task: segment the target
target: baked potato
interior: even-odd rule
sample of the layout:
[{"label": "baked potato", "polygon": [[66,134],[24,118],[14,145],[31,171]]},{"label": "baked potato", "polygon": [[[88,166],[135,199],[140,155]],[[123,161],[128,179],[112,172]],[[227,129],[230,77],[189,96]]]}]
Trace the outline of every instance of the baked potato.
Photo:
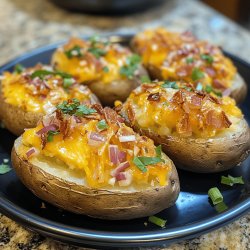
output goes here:
[{"label": "baked potato", "polygon": [[70,98],[79,98],[81,101],[93,103],[99,102],[96,96],[85,86],[79,85],[71,75],[56,71],[53,71],[51,67],[39,64],[34,67],[25,69],[19,67],[12,73],[8,72],[4,72],[0,86],[0,117],[5,127],[13,133],[19,135],[23,132],[25,128],[35,127],[39,119],[46,113],[53,111],[55,105]]},{"label": "baked potato", "polygon": [[173,160],[177,167],[187,170],[200,173],[219,172],[229,169],[239,164],[249,155],[250,145],[250,133],[248,125],[240,110],[235,104],[235,100],[227,96],[219,98],[213,93],[208,93],[193,88],[193,84],[189,83],[164,81],[166,82],[154,82],[150,84],[144,84],[133,91],[125,103],[116,107],[129,125],[136,131],[153,139],[156,145],[162,145],[163,151]]},{"label": "baked potato", "polygon": [[162,152],[160,147],[155,147],[151,139],[137,134],[123,123],[123,119],[112,109],[107,107],[103,109],[100,104],[88,105],[82,105],[75,99],[58,105],[56,111],[42,120],[36,128],[28,129],[15,141],[11,158],[14,169],[21,180],[33,193],[42,199],[61,208],[76,213],[83,214],[93,217],[112,220],[117,219],[130,219],[152,215],[174,204],[180,190],[178,177],[175,166],[169,158]]},{"label": "baked potato", "polygon": [[229,95],[236,100],[237,103],[243,101],[247,92],[247,86],[230,59],[223,55],[222,51],[217,47],[205,41],[197,40],[190,32],[178,33],[170,32],[163,28],[156,28],[158,29],[144,31],[136,35],[132,40],[131,44],[133,48],[142,58],[142,62],[151,75],[152,79],[167,80],[182,80],[193,83],[195,88],[198,83],[202,83],[203,87],[209,90],[214,89],[219,95]]},{"label": "baked potato", "polygon": [[125,101],[125,100],[133,89],[139,85],[141,76],[146,76],[148,75],[146,71],[140,63],[141,58],[137,55],[132,53],[129,49],[119,44],[112,44],[101,40],[95,36],[88,40],[84,40],[77,38],[73,38],[66,44],[55,51],[52,57],[52,63],[55,69],[63,71],[71,74],[80,82],[87,85],[97,96],[103,105],[113,106],[114,101],[117,100]]}]

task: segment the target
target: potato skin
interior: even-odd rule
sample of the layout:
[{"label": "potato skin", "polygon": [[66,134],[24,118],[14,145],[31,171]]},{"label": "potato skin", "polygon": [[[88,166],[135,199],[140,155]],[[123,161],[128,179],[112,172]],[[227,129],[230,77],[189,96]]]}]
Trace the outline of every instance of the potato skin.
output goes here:
[{"label": "potato skin", "polygon": [[[0,86],[0,118],[4,125],[9,131],[18,136],[22,134],[23,133],[25,128],[31,128],[35,127],[44,114],[40,112],[30,112],[23,109],[17,106],[15,106],[6,102],[4,98],[3,94],[1,90],[1,83]],[[98,99],[93,93],[90,97],[91,102],[95,103],[99,103]]]},{"label": "potato skin", "polygon": [[111,82],[107,84],[102,83],[102,81],[94,81],[90,83],[86,84],[91,90],[100,100],[103,105],[108,106],[112,106],[114,105],[114,101],[119,100],[123,102],[128,97],[132,90],[139,86],[141,84],[140,77],[143,76],[148,76],[148,74],[145,69],[141,66],[139,66],[138,69],[138,75],[134,77],[132,78],[134,79],[120,79],[114,80]]},{"label": "potato skin", "polygon": [[244,80],[239,73],[237,73],[233,82],[233,84],[231,90],[232,91],[230,95],[232,98],[236,100],[236,103],[240,103],[243,102],[246,97],[247,93],[247,85]]},{"label": "potato skin", "polygon": [[16,149],[17,143],[14,144],[11,156],[12,164],[18,176],[26,187],[30,189],[36,196],[56,206],[74,213],[86,215],[97,218],[113,220],[125,220],[153,215],[174,204],[178,196],[180,189],[178,175],[174,164],[172,164],[172,171],[169,177],[169,184],[163,187],[148,189],[144,191],[133,192],[131,191],[114,191],[102,189],[93,189],[67,181],[47,173],[39,167],[32,164],[26,160],[21,159],[18,155]]},{"label": "potato skin", "polygon": [[[224,171],[238,165],[246,159],[250,152],[250,130],[246,121],[243,118],[237,131],[225,137],[217,137],[208,139],[184,138],[173,136],[160,136],[149,130],[142,129],[135,125],[132,127],[135,131],[152,139],[156,145],[161,144],[163,150],[176,165],[175,167],[198,173],[212,173]],[[122,116],[126,119],[126,123],[130,124],[126,114],[122,112]]]}]

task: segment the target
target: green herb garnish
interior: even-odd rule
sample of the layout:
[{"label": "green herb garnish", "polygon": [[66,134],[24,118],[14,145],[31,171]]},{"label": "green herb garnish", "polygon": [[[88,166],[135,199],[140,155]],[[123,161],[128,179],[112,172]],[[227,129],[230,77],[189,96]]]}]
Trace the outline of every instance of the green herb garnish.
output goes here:
[{"label": "green herb garnish", "polygon": [[50,75],[54,75],[54,72],[46,70],[38,70],[34,71],[31,75],[32,80],[33,79],[37,77],[41,79],[42,79],[46,76]]},{"label": "green herb garnish", "polygon": [[193,81],[200,80],[198,79],[204,78],[204,73],[198,68],[194,68],[192,72],[192,75],[191,76]]},{"label": "green herb garnish", "polygon": [[208,195],[210,198],[213,204],[214,205],[215,205],[223,201],[223,197],[220,191],[217,187],[214,187],[210,189],[209,188]]},{"label": "green herb garnish", "polygon": [[14,68],[14,73],[18,73],[18,74],[22,73],[25,69],[25,67],[24,66],[20,64],[16,64]]},{"label": "green herb garnish", "polygon": [[210,93],[212,92],[216,95],[220,97],[222,97],[222,93],[219,91],[214,90],[212,86],[210,85],[206,85],[205,88],[205,92]]},{"label": "green herb garnish", "polygon": [[203,54],[199,57],[202,57],[200,58],[206,61],[210,64],[212,64],[214,60],[212,56],[207,54]]},{"label": "green herb garnish", "polygon": [[63,87],[67,89],[67,88],[71,87],[74,82],[75,82],[73,78],[64,78],[63,83]]},{"label": "green herb garnish", "polygon": [[164,84],[160,85],[162,86],[160,87],[167,88],[179,89],[179,88],[176,82],[174,81],[165,81]]},{"label": "green herb garnish", "polygon": [[139,157],[134,157],[133,162],[141,171],[145,173],[146,171],[147,173],[147,168],[146,167],[143,163],[143,161],[142,163]]},{"label": "green herb garnish", "polygon": [[5,174],[11,171],[11,169],[9,165],[7,164],[2,163],[1,165],[0,163],[0,174]]},{"label": "green herb garnish", "polygon": [[109,68],[106,66],[104,66],[102,70],[106,73],[109,72]]},{"label": "green herb garnish", "polygon": [[134,77],[133,76],[138,67],[138,66],[141,61],[141,57],[139,55],[135,54],[134,54],[129,57],[128,57],[126,61],[126,65],[122,66],[120,69],[120,73],[121,75],[126,77],[130,79]]},{"label": "green herb garnish", "polygon": [[64,101],[60,104],[55,107],[60,110],[65,114],[71,114],[71,115],[75,113],[77,108],[80,104],[79,100],[75,98],[73,98],[69,104],[67,101]]},{"label": "green herb garnish", "polygon": [[54,131],[50,130],[49,132],[48,130],[47,136],[47,140],[48,142],[52,142],[53,140],[54,135],[61,133],[58,131]]},{"label": "green herb garnish", "polygon": [[91,108],[87,107],[89,106],[83,105],[79,105],[77,108],[76,112],[74,113],[78,116],[89,115],[97,112],[95,109]]},{"label": "green herb garnish", "polygon": [[190,57],[188,58],[186,58],[186,63],[189,64],[193,63],[194,62],[194,58]]},{"label": "green herb garnish", "polygon": [[234,177],[230,175],[226,176],[228,177],[224,176],[221,176],[221,183],[226,185],[233,186],[235,184],[244,184],[244,180],[243,180],[242,176],[238,177]]},{"label": "green herb garnish", "polygon": [[160,145],[155,148],[156,156],[160,158],[161,158],[162,152],[162,146]]},{"label": "green herb garnish", "polygon": [[149,77],[145,75],[144,75],[140,77],[140,81],[143,83],[150,83],[151,81]]},{"label": "green herb garnish", "polygon": [[83,49],[79,46],[77,45],[72,48],[64,52],[66,56],[70,59],[74,57],[81,57],[83,55],[81,49]]},{"label": "green herb garnish", "polygon": [[228,206],[223,202],[219,202],[221,203],[216,204],[214,207],[218,213],[220,213],[228,209]]},{"label": "green herb garnish", "polygon": [[184,89],[190,92],[192,91],[192,88],[191,87],[183,86],[183,90]]},{"label": "green herb garnish", "polygon": [[154,224],[163,228],[165,227],[167,220],[164,220],[158,217],[154,216],[150,216],[148,219],[148,221]]},{"label": "green herb garnish", "polygon": [[90,37],[89,40],[90,41],[92,45],[94,45],[98,42],[100,41],[100,36],[98,35],[94,35]]},{"label": "green herb garnish", "polygon": [[143,172],[146,172],[147,170],[146,166],[155,164],[163,161],[162,160],[160,157],[151,157],[141,156],[137,156],[139,157],[134,157],[133,161],[136,166]]},{"label": "green herb garnish", "polygon": [[102,131],[103,130],[107,129],[108,127],[108,126],[105,120],[104,119],[100,121],[97,123],[97,128]]},{"label": "green herb garnish", "polygon": [[92,47],[88,49],[88,52],[92,53],[97,59],[98,59],[103,56],[106,55],[106,51],[100,48],[94,47]]}]

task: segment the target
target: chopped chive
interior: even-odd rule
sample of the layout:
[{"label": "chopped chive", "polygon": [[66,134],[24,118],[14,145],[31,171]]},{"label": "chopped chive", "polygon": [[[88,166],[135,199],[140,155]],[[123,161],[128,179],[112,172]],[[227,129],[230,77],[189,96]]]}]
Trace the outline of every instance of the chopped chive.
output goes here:
[{"label": "chopped chive", "polygon": [[137,70],[139,65],[141,61],[141,57],[139,55],[135,54],[129,56],[126,61],[126,65],[125,65],[120,68],[120,73],[121,75],[126,77],[130,79],[132,79],[136,70]]},{"label": "chopped chive", "polygon": [[167,220],[164,220],[158,217],[154,216],[150,216],[148,219],[148,221],[154,224],[163,228],[165,227]]},{"label": "chopped chive", "polygon": [[54,135],[61,133],[59,131],[55,131],[49,130],[51,131],[48,131],[47,137],[47,141],[50,142],[54,141],[53,140]]},{"label": "chopped chive", "polygon": [[97,128],[100,130],[104,130],[108,128],[108,126],[105,120],[104,119],[100,121],[97,123]]},{"label": "chopped chive", "polygon": [[212,56],[207,54],[203,54],[199,57],[202,57],[200,58],[206,61],[210,64],[212,64],[214,60]]},{"label": "chopped chive", "polygon": [[162,153],[162,146],[160,145],[155,148],[156,155],[157,157],[161,157]]},{"label": "chopped chive", "polygon": [[161,87],[166,88],[168,88],[179,89],[179,88],[176,82],[174,81],[165,81],[161,86]]},{"label": "chopped chive", "polygon": [[11,169],[9,165],[7,164],[2,163],[1,165],[0,163],[0,174],[5,174],[11,171]]},{"label": "chopped chive", "polygon": [[92,45],[94,45],[98,42],[100,41],[100,36],[98,35],[94,35],[90,37],[89,40],[90,41]]},{"label": "chopped chive", "polygon": [[100,48],[92,47],[88,49],[88,52],[92,53],[97,59],[98,59],[103,56],[106,55],[106,51]]},{"label": "chopped chive", "polygon": [[186,63],[189,64],[193,63],[194,62],[194,58],[190,57],[188,58],[186,58]]},{"label": "chopped chive", "polygon": [[223,176],[221,176],[221,183],[226,185],[233,186],[235,184],[244,184],[244,180],[243,180],[242,176],[238,177],[234,177],[230,175],[227,176],[229,177]]},{"label": "chopped chive", "polygon": [[109,72],[109,69],[106,65],[105,67],[104,65],[103,70],[105,73]]},{"label": "chopped chive", "polygon": [[223,197],[220,191],[217,187],[214,187],[210,189],[209,188],[208,195],[210,198],[213,204],[215,205],[223,201]]},{"label": "chopped chive", "polygon": [[63,86],[64,88],[68,88],[74,83],[74,79],[72,78],[64,78],[63,82]]},{"label": "chopped chive", "polygon": [[218,213],[220,213],[228,209],[228,207],[223,201],[219,203],[214,206],[214,207]]},{"label": "chopped chive", "polygon": [[64,52],[65,55],[70,59],[74,57],[81,57],[83,55],[81,51],[82,48],[79,46],[77,45],[72,48]]},{"label": "chopped chive", "polygon": [[198,79],[204,78],[204,74],[203,71],[202,71],[198,68],[194,68],[192,72],[192,75],[191,76],[193,81],[200,80]]},{"label": "chopped chive", "polygon": [[212,86],[210,85],[206,85],[205,90],[207,93],[211,93],[213,90]]},{"label": "chopped chive", "polygon": [[14,73],[18,73],[19,74],[23,72],[25,68],[24,66],[20,64],[16,64],[14,68]]},{"label": "chopped chive", "polygon": [[133,162],[141,171],[145,173],[146,171],[147,173],[147,168],[146,167],[141,161],[139,157],[134,157]]},{"label": "chopped chive", "polygon": [[198,91],[202,91],[203,89],[203,87],[201,83],[199,82],[196,87],[197,92]]}]

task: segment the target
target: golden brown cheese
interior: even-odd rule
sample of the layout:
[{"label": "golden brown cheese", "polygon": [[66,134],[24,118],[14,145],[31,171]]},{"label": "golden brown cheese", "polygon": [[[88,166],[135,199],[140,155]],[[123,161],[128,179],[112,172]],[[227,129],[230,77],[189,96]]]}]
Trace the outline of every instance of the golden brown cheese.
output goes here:
[{"label": "golden brown cheese", "polygon": [[156,69],[160,71],[160,80],[178,80],[182,79],[189,82],[201,82],[205,85],[209,84],[210,85],[217,89],[224,90],[231,87],[236,74],[236,69],[230,59],[224,56],[219,48],[204,41],[197,40],[191,33],[185,32],[181,34],[167,31],[165,28],[158,28],[154,30],[146,30],[136,35],[133,40],[133,45],[136,50],[142,57],[143,64],[149,69],[153,67],[156,72]]},{"label": "golden brown cheese", "polygon": [[120,74],[121,67],[125,66],[127,62],[128,57],[132,55],[129,49],[122,46],[118,44],[110,44],[102,42],[96,41],[87,41],[77,38],[72,38],[69,42],[62,47],[56,50],[52,58],[52,63],[56,69],[69,73],[75,77],[78,81],[82,83],[86,83],[98,80],[103,81],[101,82],[107,84],[115,80],[123,79],[126,77]]},{"label": "golden brown cheese", "polygon": [[16,73],[4,72],[2,81],[1,82],[1,90],[4,98],[6,102],[10,104],[21,108],[27,111],[34,112],[39,112],[44,113],[49,110],[53,108],[53,106],[63,101],[72,98],[77,98],[80,100],[89,102],[91,93],[89,89],[76,83],[76,81],[71,77],[73,83],[71,86],[65,87],[63,83],[64,79],[59,75],[50,75],[44,78],[47,79],[40,79],[39,77],[31,78],[32,73],[42,70],[48,70],[48,67],[38,65],[33,68],[26,69],[23,73]]},{"label": "golden brown cheese", "polygon": [[[155,157],[156,153],[154,144],[152,140],[146,137],[137,134],[123,123],[118,122],[114,123],[108,122],[108,127],[104,130],[100,132],[97,125],[102,117],[97,119],[98,115],[96,115],[95,120],[86,120],[85,118],[80,122],[70,126],[70,133],[66,137],[63,131],[53,136],[53,140],[45,141],[44,135],[38,137],[37,132],[44,128],[42,122],[35,128],[26,130],[22,136],[22,146],[20,150],[21,156],[27,159],[27,151],[34,147],[39,154],[39,157],[44,156],[49,158],[53,161],[61,162],[69,168],[74,170],[83,172],[88,185],[97,188],[112,185],[119,186],[118,182],[110,182],[113,178],[111,175],[112,171],[118,166],[110,160],[110,155],[109,146],[114,145],[118,147],[118,151],[125,153],[126,157],[122,162],[128,162],[130,166],[125,169],[132,177],[132,182],[128,185],[137,186],[162,186],[167,185],[168,175],[172,167],[170,160],[163,157],[166,162],[159,162],[155,164],[147,165],[147,172],[142,172],[133,162],[134,157],[138,156]],[[90,133],[96,133],[106,139],[98,142],[90,141]],[[136,140],[128,142],[123,142],[120,137],[125,135],[134,136]],[[64,122],[75,118],[66,114]],[[30,160],[38,154],[28,156]]]},{"label": "golden brown cheese", "polygon": [[242,119],[242,114],[232,98],[226,96],[222,98],[217,98],[212,94],[210,95],[203,92],[195,91],[181,82],[175,83],[179,87],[173,88],[168,88],[164,87],[164,82],[157,82],[159,83],[145,84],[133,91],[122,108],[127,112],[132,110],[134,118],[131,119],[143,129],[148,129],[160,135],[176,135],[188,137],[205,138],[209,138],[220,135],[219,134],[227,131],[227,129],[233,129],[235,124]]}]

